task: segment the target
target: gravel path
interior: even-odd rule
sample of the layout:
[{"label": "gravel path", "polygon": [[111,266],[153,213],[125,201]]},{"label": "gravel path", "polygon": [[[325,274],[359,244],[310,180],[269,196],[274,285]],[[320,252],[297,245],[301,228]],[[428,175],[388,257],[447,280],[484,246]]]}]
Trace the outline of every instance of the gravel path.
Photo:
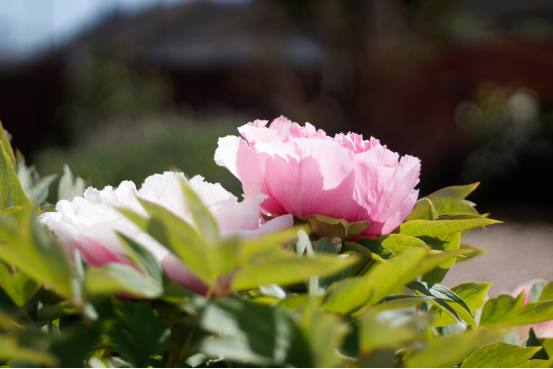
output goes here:
[{"label": "gravel path", "polygon": [[504,222],[506,223],[489,226],[487,230],[481,229],[472,230],[463,237],[460,241],[489,251],[491,253],[482,255],[472,260],[457,264],[451,269],[442,283],[444,285],[450,287],[463,282],[493,282],[489,296],[494,297],[501,293],[509,293],[517,286],[522,283],[535,278],[540,278],[553,282],[553,224],[531,223],[527,224],[510,221]]}]

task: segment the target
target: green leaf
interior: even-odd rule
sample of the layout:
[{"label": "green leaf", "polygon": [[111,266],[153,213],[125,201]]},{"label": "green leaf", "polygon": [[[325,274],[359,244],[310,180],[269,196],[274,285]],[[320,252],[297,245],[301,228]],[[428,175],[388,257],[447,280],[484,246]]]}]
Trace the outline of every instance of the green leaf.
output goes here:
[{"label": "green leaf", "polygon": [[465,359],[461,367],[464,368],[505,367],[514,367],[522,364],[528,360],[542,348],[538,347],[525,348],[515,345],[508,344],[500,341],[478,348]]},{"label": "green leaf", "polygon": [[422,367],[442,367],[458,365],[463,359],[468,354],[473,350],[489,342],[497,339],[501,337],[501,331],[479,330],[467,331],[460,334],[456,334],[447,336],[441,339],[437,339],[430,341],[425,349],[408,356],[404,362],[405,366],[413,368]]},{"label": "green leaf", "polygon": [[489,328],[494,327],[508,327],[519,326],[538,323],[546,321],[553,320],[553,301],[546,301],[531,303],[522,306],[523,298],[523,292],[516,299],[509,295],[500,295],[496,298],[491,299],[487,301],[483,308],[480,321],[480,326]]},{"label": "green leaf", "polygon": [[297,237],[298,228],[294,227],[281,231],[263,236],[258,239],[252,240],[230,239],[224,241],[217,249],[213,256],[218,267],[218,271],[223,274],[232,272],[234,268],[245,265],[256,259],[265,258],[271,256],[285,255],[285,251],[282,249],[282,245],[289,243]]},{"label": "green leaf", "polygon": [[370,225],[370,221],[354,222],[350,223],[343,219],[338,219],[323,215],[311,215],[306,218],[311,225],[312,230],[319,238],[326,237],[332,238],[333,237],[337,237],[344,241],[356,237]]},{"label": "green leaf", "polygon": [[313,367],[339,367],[343,366],[343,359],[336,355],[335,349],[339,347],[348,331],[348,327],[340,316],[331,313],[323,312],[319,310],[320,303],[319,299],[310,298],[301,313],[301,317],[299,321],[299,326],[304,333],[312,353]]},{"label": "green leaf", "polygon": [[[466,321],[471,327],[476,328],[477,326],[472,316],[469,308],[464,301],[451,290],[443,286],[435,284],[429,284],[425,282],[411,281],[406,286],[419,294],[427,296],[433,296],[438,298],[430,301],[433,305],[450,315],[457,322],[461,323],[460,318]],[[455,304],[449,304],[445,301],[450,301]]]},{"label": "green leaf", "polygon": [[443,262],[458,255],[454,252],[446,252],[435,255],[428,255],[427,248],[413,248],[372,268],[365,276],[346,279],[332,284],[326,292],[323,309],[344,314],[351,314],[365,305],[374,305],[390,293],[395,291],[419,275],[433,268]]},{"label": "green leaf", "polygon": [[215,246],[220,243],[220,239],[219,230],[215,220],[209,211],[201,201],[199,197],[193,192],[186,181],[180,180],[184,195],[192,218],[202,238],[208,245]]},{"label": "green leaf", "polygon": [[[14,206],[29,206],[30,208],[34,207],[32,203],[26,195],[20,183],[16,173],[13,165],[11,164],[11,160],[1,141],[0,146],[2,150],[2,156],[0,156],[1,161],[3,157],[3,164],[0,165],[4,173],[7,172],[7,176],[9,181],[9,186]],[[23,220],[23,215],[21,211],[16,213],[18,221],[20,225]]]},{"label": "green leaf", "polygon": [[415,220],[401,224],[398,228],[398,233],[416,237],[420,236],[435,237],[441,237],[459,232],[463,232],[472,229],[502,222],[491,219],[478,217],[475,217],[471,219],[449,220]]},{"label": "green leaf", "polygon": [[458,257],[456,261],[456,263],[458,263],[470,260],[478,256],[483,254],[488,253],[488,251],[463,243],[461,243],[459,248],[462,252],[462,257]]},{"label": "green leaf", "polygon": [[361,323],[359,334],[359,348],[361,354],[380,349],[386,348],[399,349],[405,344],[411,341],[417,340],[420,336],[418,331],[404,324],[398,325],[391,325],[377,319],[377,316],[367,312],[358,317]]},{"label": "green leaf", "polygon": [[116,263],[110,263],[100,267],[89,267],[86,272],[84,286],[87,293],[93,295],[110,295],[123,293],[127,293],[137,297],[154,298],[161,296],[163,292],[163,286],[157,281],[144,275],[129,265]]},{"label": "green leaf", "polygon": [[[468,282],[457,285],[450,289],[465,302],[469,308],[471,313],[474,314],[476,310],[480,308],[485,302],[485,298],[492,284],[483,282],[480,283]],[[433,307],[429,310],[436,315],[432,325],[435,327],[439,327],[455,323],[455,321],[452,317],[445,313],[440,309]]]},{"label": "green leaf", "polygon": [[5,265],[0,264],[0,285],[13,301],[17,305],[21,307],[36,293],[40,286],[40,285],[21,272],[14,272],[12,275]]},{"label": "green leaf", "polygon": [[417,219],[432,220],[438,218],[438,214],[431,200],[427,198],[422,198],[416,205],[411,212],[406,221],[417,220]]},{"label": "green leaf", "polygon": [[278,306],[273,307],[256,304],[234,298],[227,298],[217,301],[211,301],[204,310],[199,313],[200,327],[209,332],[216,332],[218,337],[207,339],[202,344],[201,351],[208,355],[216,357],[222,355],[228,360],[244,363],[267,366],[284,366],[313,367],[312,354],[307,341],[303,333],[286,312],[286,311]]},{"label": "green leaf", "polygon": [[2,259],[38,282],[42,282],[67,297],[72,297],[72,287],[73,271],[62,248],[34,221],[34,215],[30,212],[25,212],[22,221],[22,227],[17,227],[10,220],[0,218],[0,231],[5,242],[0,243],[0,259]]},{"label": "green leaf", "polygon": [[[479,183],[474,183],[474,184],[462,186],[454,186],[443,188],[424,198],[430,201],[438,215],[449,214],[467,214],[478,215],[472,204],[464,199],[466,197],[478,187]],[[421,199],[415,207],[407,219],[407,221],[418,219],[429,219],[428,210],[428,205]]]},{"label": "green leaf", "polygon": [[88,357],[100,340],[102,330],[95,326],[91,327],[79,326],[68,329],[64,329],[62,334],[57,335],[52,340],[52,345],[49,351],[57,357],[60,362],[59,367],[82,367],[84,360]]},{"label": "green leaf", "polygon": [[[456,258],[447,261],[439,265],[438,267],[423,275],[422,279],[423,281],[436,284],[442,282],[444,278],[449,270],[456,262]],[[444,240],[448,242],[442,250],[459,250],[460,246],[461,233],[460,232],[445,236]]]},{"label": "green leaf", "polygon": [[345,258],[339,258],[333,255],[318,254],[314,257],[310,258],[290,256],[286,255],[257,260],[245,266],[238,273],[232,282],[231,286],[233,289],[242,290],[254,289],[261,285],[273,284],[288,285],[306,281],[312,276],[319,276],[323,277],[332,275],[352,265],[359,260],[353,256]]},{"label": "green leaf", "polygon": [[549,357],[545,349],[537,338],[536,336],[533,328],[530,328],[529,332],[529,336],[525,346],[528,347],[540,347],[540,350],[534,355],[533,355],[531,359],[549,360]]},{"label": "green leaf", "polygon": [[[147,225],[147,232],[155,239],[174,253],[192,272],[209,285],[213,285],[213,279],[217,273],[214,262],[210,254],[210,249],[199,236],[197,231],[189,224],[160,205],[139,198],[140,203],[152,218]],[[139,220],[140,224],[136,225],[145,225],[143,221]],[[123,214],[127,215],[128,211]]]},{"label": "green leaf", "polygon": [[44,366],[56,367],[60,365],[52,354],[34,349],[21,346],[19,344],[17,336],[10,336],[0,335],[0,361],[14,360],[13,364],[19,360],[24,362],[25,366],[29,366],[28,363],[38,364]]},{"label": "green leaf", "polygon": [[390,234],[378,237],[377,240],[381,242],[383,246],[392,251],[396,255],[413,248],[425,248],[427,247],[425,243],[419,239],[414,237],[398,234]]},{"label": "green leaf", "polygon": [[158,283],[162,283],[162,276],[163,272],[160,264],[149,251],[147,251],[144,247],[133,240],[118,232],[117,233],[119,240],[120,238],[121,243],[129,253],[129,258],[148,276]]},{"label": "green leaf", "polygon": [[549,282],[543,289],[540,296],[539,297],[538,301],[548,301],[553,300],[553,282]]},{"label": "green leaf", "polygon": [[12,206],[14,207],[5,208],[4,210],[0,211],[0,215],[1,214],[7,217],[15,213],[24,208],[24,206]]},{"label": "green leaf", "polygon": [[18,162],[17,169],[17,175],[22,188],[29,199],[37,207],[45,201],[49,193],[48,189],[52,182],[57,178],[57,173],[43,178],[39,178],[39,175],[34,166],[27,167],[24,159]]},{"label": "green leaf", "polygon": [[381,242],[377,240],[369,239],[362,239],[355,242],[351,242],[343,241],[343,249],[346,251],[354,251],[359,253],[368,257],[372,257],[380,261],[391,258],[396,255],[389,249],[383,246]]},{"label": "green leaf", "polygon": [[0,141],[8,154],[13,167],[14,166],[15,167],[17,163],[16,160],[10,141],[6,135],[6,132],[2,125],[1,120],[0,123]]},{"label": "green leaf", "polygon": [[130,337],[126,335],[121,325],[116,325],[110,330],[110,335],[115,345],[131,359],[133,366],[138,367],[145,367],[148,360],[152,355],[162,353],[167,346],[170,333],[166,326],[166,323],[156,317],[149,301],[145,301],[136,304],[133,314],[130,321]]},{"label": "green leaf", "polygon": [[394,295],[386,298],[382,302],[362,310],[357,315],[361,314],[365,311],[377,312],[387,310],[391,310],[396,309],[405,308],[420,304],[426,301],[434,300],[435,298],[431,296],[407,295]]},{"label": "green leaf", "polygon": [[65,199],[65,200],[72,201],[76,197],[82,197],[84,193],[86,185],[86,183],[81,177],[74,178],[73,174],[67,164],[64,164],[63,169],[64,173],[60,179],[58,187],[58,201]]}]

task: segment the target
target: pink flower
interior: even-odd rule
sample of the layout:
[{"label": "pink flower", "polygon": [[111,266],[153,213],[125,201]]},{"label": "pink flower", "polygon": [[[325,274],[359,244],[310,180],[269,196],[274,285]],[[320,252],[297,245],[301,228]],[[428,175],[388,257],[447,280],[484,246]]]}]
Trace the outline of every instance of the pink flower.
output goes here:
[{"label": "pink flower", "polygon": [[237,129],[243,137],[229,136],[219,139],[219,146],[215,154],[216,163],[229,169],[242,183],[246,196],[260,192],[269,196],[261,205],[264,212],[274,215],[290,214],[304,220],[311,215],[324,215],[353,222],[370,220],[370,225],[363,233],[373,235],[390,233],[408,216],[418,198],[418,190],[413,189],[419,183],[420,159],[408,155],[401,157],[380,144],[377,139],[363,140],[362,136],[352,133],[338,134],[333,139],[307,122],[304,128],[284,117],[276,118],[267,129],[267,121],[256,120]]},{"label": "pink flower", "polygon": [[[157,241],[115,210],[114,206],[128,208],[145,217],[149,216],[135,197],[140,197],[163,206],[186,221],[192,223],[192,219],[185,201],[179,179],[185,179],[182,173],[165,172],[163,175],[157,174],[147,178],[138,192],[133,182],[123,181],[115,191],[110,185],[99,191],[90,187],[84,192],[84,198],[76,197],[72,201],[62,200],[57,203],[56,208],[57,212],[47,212],[38,217],[39,222],[46,225],[62,241],[71,256],[74,249],[78,249],[90,265],[99,266],[109,263],[122,263],[134,266],[126,256],[127,252],[116,235],[117,231],[135,240],[148,250],[162,265],[168,276],[203,294],[207,289],[204,283],[188,270],[184,264]],[[276,218],[260,227],[260,210],[259,205],[267,196],[256,194],[238,203],[238,199],[219,184],[206,183],[202,176],[194,176],[188,183],[212,214],[217,222],[222,238],[232,237],[255,238],[269,232],[287,228],[293,225],[292,215]]]},{"label": "pink flower", "polygon": [[[530,328],[533,329],[537,338],[553,338],[553,320],[539,323],[517,327],[520,337],[524,337],[528,336]],[[534,279],[520,285],[516,287],[514,291],[511,295],[516,298],[522,292],[524,293],[523,298],[522,306],[527,304],[532,287],[536,282],[541,281],[538,279]]]}]

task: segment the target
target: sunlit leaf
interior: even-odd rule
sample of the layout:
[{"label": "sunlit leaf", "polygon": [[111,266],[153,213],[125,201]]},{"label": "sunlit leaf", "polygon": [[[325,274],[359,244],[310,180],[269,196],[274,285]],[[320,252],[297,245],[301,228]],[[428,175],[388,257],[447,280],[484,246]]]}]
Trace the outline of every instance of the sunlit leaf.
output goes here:
[{"label": "sunlit leaf", "polygon": [[398,233],[415,237],[419,236],[434,237],[440,237],[476,228],[498,223],[502,222],[486,218],[475,217],[471,219],[449,220],[415,220],[401,224],[398,228]]},{"label": "sunlit leaf", "polygon": [[404,362],[407,367],[417,368],[418,367],[450,367],[460,364],[465,356],[475,349],[483,345],[501,337],[501,331],[478,330],[466,331],[461,334],[450,335],[441,339],[431,340],[424,349],[409,356]]},{"label": "sunlit leaf", "polygon": [[[472,314],[485,303],[485,298],[492,284],[483,282],[480,283],[468,282],[457,285],[451,288],[452,291],[461,298],[462,298],[469,308]],[[433,326],[438,327],[455,323],[455,320],[447,314],[446,314],[436,307],[433,307],[429,310],[435,314],[435,318],[432,324]]]},{"label": "sunlit leaf", "polygon": [[512,367],[519,365],[530,359],[533,355],[541,349],[541,347],[534,347],[526,348],[515,345],[508,344],[500,341],[478,348],[473,352],[463,361],[462,368]]},{"label": "sunlit leaf", "polygon": [[553,320],[553,301],[544,301],[532,303],[528,303],[522,307],[523,297],[523,292],[516,299],[509,295],[500,295],[487,301],[483,308],[480,320],[480,327],[508,327],[519,326],[538,323],[546,321]]},{"label": "sunlit leaf", "polygon": [[46,284],[68,297],[72,296],[72,292],[71,281],[73,277],[73,272],[64,252],[61,248],[35,221],[32,213],[27,212],[22,220],[23,222],[23,227],[18,227],[7,219],[0,218],[0,231],[4,237],[4,242],[0,243],[0,259],[2,259],[38,282]]},{"label": "sunlit leaf", "polygon": [[232,283],[231,287],[238,290],[244,290],[256,288],[261,285],[275,283],[283,286],[306,281],[312,276],[319,276],[323,277],[332,275],[354,264],[358,260],[352,256],[345,259],[323,254],[317,254],[316,257],[310,258],[303,257],[279,256],[253,262],[247,265],[237,274]]}]

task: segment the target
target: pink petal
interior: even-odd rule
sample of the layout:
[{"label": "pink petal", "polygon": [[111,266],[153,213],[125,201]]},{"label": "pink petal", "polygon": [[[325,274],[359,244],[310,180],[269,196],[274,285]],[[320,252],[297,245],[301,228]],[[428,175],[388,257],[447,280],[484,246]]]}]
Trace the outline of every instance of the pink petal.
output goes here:
[{"label": "pink petal", "polygon": [[[343,147],[348,149],[353,154],[363,153],[364,152],[379,146],[381,146],[379,140],[372,137],[368,140],[363,140],[363,136],[350,132],[345,135],[342,133],[337,134],[334,139],[336,141],[340,143]],[[384,148],[387,146],[383,146]]]},{"label": "pink petal", "polygon": [[352,194],[354,177],[352,169],[352,164],[348,157],[348,152],[332,140],[311,140],[303,138],[297,138],[285,143],[255,144],[261,164],[270,198],[280,205],[282,209],[268,207],[269,201],[264,202],[261,207],[273,215],[291,214],[302,219],[309,215],[318,214],[334,216],[348,213],[348,202]]},{"label": "pink petal", "polygon": [[374,232],[397,212],[395,219],[390,220],[390,224],[387,229],[395,223],[404,221],[398,217],[408,213],[413,195],[412,191],[419,181],[420,167],[420,160],[408,155],[399,159],[399,155],[383,147],[379,146],[355,156],[354,161],[355,183],[354,202],[365,209],[360,212],[352,213],[352,221],[360,221],[369,219],[372,223],[364,233]]},{"label": "pink petal", "polygon": [[[253,197],[261,193],[266,195],[270,194],[263,176],[256,148],[251,146],[242,138],[233,136],[228,136],[219,139],[219,145],[215,154],[215,160],[218,165],[223,166],[230,170],[242,183],[245,198]],[[270,197],[264,201],[263,208],[268,212],[272,214],[279,215],[286,213],[280,204]]]},{"label": "pink petal", "polygon": [[236,237],[244,239],[255,239],[270,233],[280,231],[292,227],[294,224],[293,214],[287,214],[272,219],[268,221],[260,227],[258,228],[247,230],[249,229],[236,229],[228,231],[222,233],[222,237],[225,238]]},{"label": "pink petal", "polygon": [[277,118],[270,124],[269,129],[276,130],[279,137],[281,141],[285,141],[285,140],[288,136],[290,132],[290,129],[293,123],[288,119],[283,116],[281,116]]}]

